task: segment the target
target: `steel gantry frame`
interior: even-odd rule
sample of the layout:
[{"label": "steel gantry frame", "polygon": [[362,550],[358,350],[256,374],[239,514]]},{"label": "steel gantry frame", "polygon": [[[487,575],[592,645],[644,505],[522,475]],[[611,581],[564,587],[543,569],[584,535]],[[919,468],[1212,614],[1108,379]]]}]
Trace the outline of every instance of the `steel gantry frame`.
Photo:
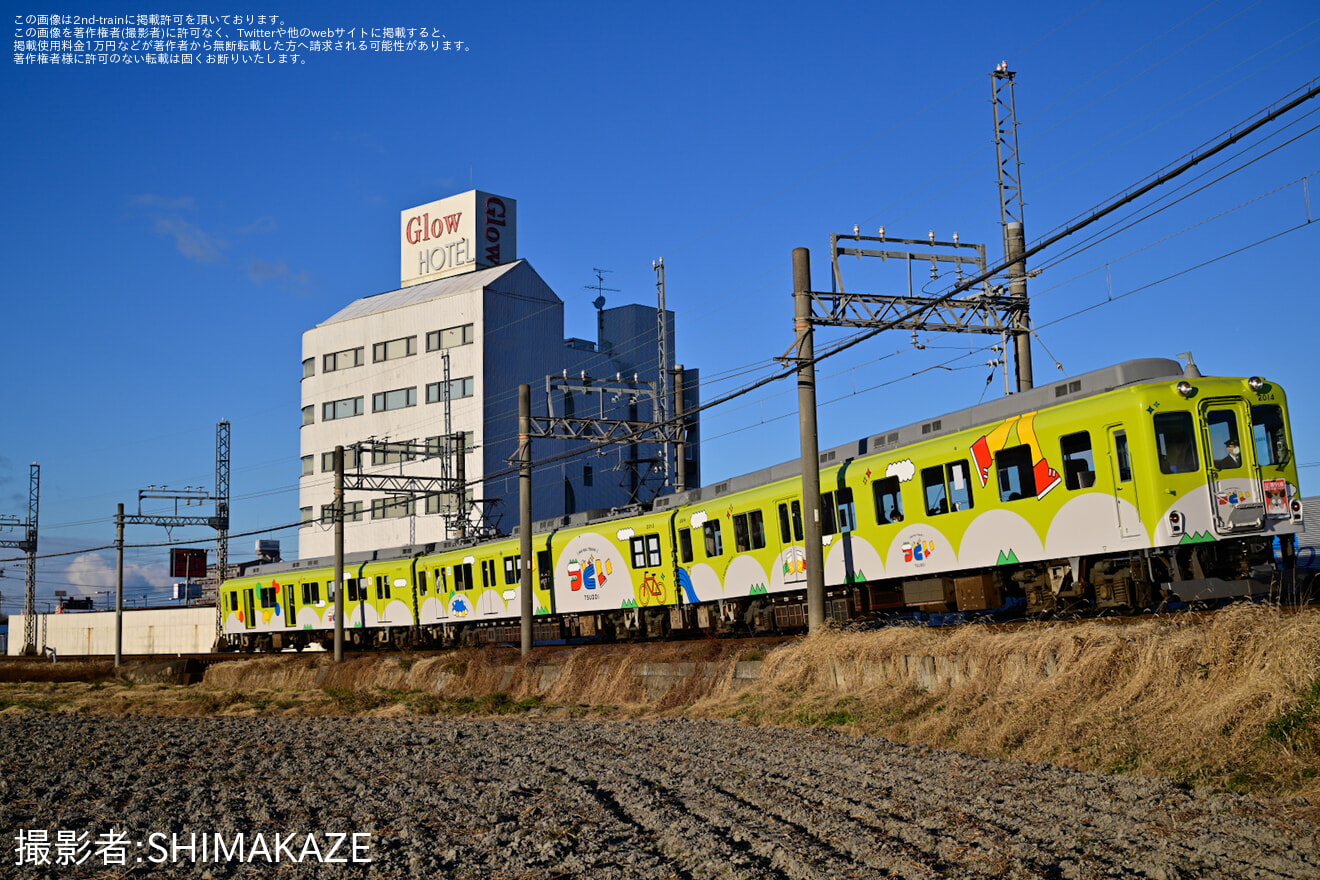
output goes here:
[{"label": "steel gantry frame", "polygon": [[[115,666],[120,667],[122,660],[122,636],[124,529],[126,525],[151,525],[170,529],[178,527],[204,526],[216,529],[216,536],[215,632],[218,639],[223,625],[219,588],[227,576],[228,537],[230,506],[230,471],[231,425],[226,419],[217,423],[215,486],[214,496],[201,487],[170,491],[163,484],[158,491],[154,485],[138,492],[138,513],[125,515],[123,504],[119,504],[116,516],[116,543],[117,557]],[[174,501],[174,514],[142,513],[143,500]],[[178,513],[180,500],[187,507],[214,502],[214,513],[210,515],[191,515]]]},{"label": "steel gantry frame", "polygon": [[23,656],[36,655],[36,623],[35,606],[36,564],[38,545],[38,530],[40,467],[38,463],[32,462],[30,469],[28,519],[22,521],[16,516],[0,515],[0,529],[23,528],[23,538],[0,539],[0,548],[15,548],[26,554],[25,586],[23,612],[24,626],[24,639],[22,651]]}]

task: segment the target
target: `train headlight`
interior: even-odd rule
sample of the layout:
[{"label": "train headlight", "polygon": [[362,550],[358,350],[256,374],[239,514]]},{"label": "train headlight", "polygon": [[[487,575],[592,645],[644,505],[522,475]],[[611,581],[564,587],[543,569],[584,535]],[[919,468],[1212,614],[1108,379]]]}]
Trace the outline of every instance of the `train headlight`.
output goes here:
[{"label": "train headlight", "polygon": [[1178,383],[1176,387],[1177,392],[1182,396],[1189,399],[1194,394],[1196,389],[1190,382],[1183,380]]},{"label": "train headlight", "polygon": [[1247,380],[1247,384],[1253,392],[1259,393],[1265,384],[1264,380],[1260,377],[1256,376],[1252,376]]},{"label": "train headlight", "polygon": [[1184,531],[1184,523],[1181,514],[1175,510],[1168,513],[1168,522],[1171,536],[1175,536],[1182,535]]}]

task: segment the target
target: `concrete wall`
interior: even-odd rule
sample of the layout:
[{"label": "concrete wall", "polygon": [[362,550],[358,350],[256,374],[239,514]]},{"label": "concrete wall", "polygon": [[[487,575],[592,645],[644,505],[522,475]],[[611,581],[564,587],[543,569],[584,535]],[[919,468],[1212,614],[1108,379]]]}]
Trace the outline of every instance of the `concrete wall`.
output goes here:
[{"label": "concrete wall", "polygon": [[[210,652],[214,644],[216,611],[214,607],[127,609],[123,615],[122,653],[126,655],[141,654],[189,654]],[[115,612],[107,611],[36,615],[36,642],[39,653],[52,646],[59,657],[86,655],[113,655],[115,651]],[[11,631],[19,635],[9,640],[8,651],[9,656],[21,655],[23,648],[23,617],[16,615],[11,617]]]}]

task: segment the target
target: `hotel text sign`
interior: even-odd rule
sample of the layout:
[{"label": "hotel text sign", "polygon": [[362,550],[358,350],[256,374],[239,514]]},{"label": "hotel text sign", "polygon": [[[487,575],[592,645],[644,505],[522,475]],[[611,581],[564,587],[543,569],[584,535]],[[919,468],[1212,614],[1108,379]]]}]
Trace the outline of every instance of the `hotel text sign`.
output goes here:
[{"label": "hotel text sign", "polygon": [[401,212],[401,286],[407,286],[506,263],[516,260],[516,200],[474,190]]}]

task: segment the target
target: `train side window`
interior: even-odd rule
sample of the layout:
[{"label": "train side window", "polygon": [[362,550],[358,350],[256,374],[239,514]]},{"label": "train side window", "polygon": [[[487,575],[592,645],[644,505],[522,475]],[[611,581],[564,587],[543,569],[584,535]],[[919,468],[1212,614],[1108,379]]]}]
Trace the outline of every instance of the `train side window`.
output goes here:
[{"label": "train side window", "polygon": [[520,554],[504,558],[504,569],[505,585],[514,585],[521,583],[521,560]]},{"label": "train side window", "polygon": [[973,501],[970,476],[970,471],[968,463],[964,460],[950,463],[946,465],[946,473],[949,496],[952,503],[952,511],[963,511],[973,509]]},{"label": "train side window", "polygon": [[748,524],[748,514],[736,514],[732,519],[735,537],[735,550],[740,553],[750,551],[750,538]]},{"label": "train side window", "polygon": [[903,521],[903,514],[900,481],[896,475],[872,482],[877,524]]},{"label": "train side window", "polygon": [[848,533],[856,530],[857,525],[855,511],[855,506],[852,487],[841,487],[835,493],[835,503],[839,532]]},{"label": "train side window", "polygon": [[346,595],[348,602],[358,602],[366,599],[365,589],[360,588],[358,579],[354,578],[348,578],[346,582],[347,591]]},{"label": "train side window", "polygon": [[678,536],[679,538],[680,562],[684,563],[691,563],[694,558],[691,529],[685,528],[679,530]]},{"label": "train side window", "polygon": [[1197,471],[1199,464],[1192,414],[1188,412],[1167,412],[1154,414],[1153,421],[1156,437],[1160,468],[1163,474],[1187,473]]},{"label": "train side window", "polygon": [[1278,405],[1252,406],[1253,437],[1258,466],[1286,465],[1291,456],[1287,446],[1281,409]]},{"label": "train side window", "polygon": [[417,586],[419,595],[427,595],[428,590],[427,575],[427,571],[419,569],[417,572]]},{"label": "train side window", "polygon": [[301,585],[302,589],[302,605],[308,605],[319,604],[321,600],[319,583],[313,582],[306,582]]},{"label": "train side window", "polygon": [[831,491],[821,493],[821,532],[823,536],[835,534],[838,530],[836,515],[835,493]]},{"label": "train side window", "polygon": [[753,511],[749,515],[749,527],[751,540],[753,549],[760,549],[766,547],[766,534],[763,519],[763,512],[758,509]]},{"label": "train side window", "polygon": [[553,564],[552,554],[550,550],[539,550],[537,553],[537,566],[540,576],[540,584],[542,589],[549,589],[551,583]]},{"label": "train side window", "polygon": [[641,569],[647,567],[646,541],[644,536],[635,536],[630,539],[632,562],[633,569]]},{"label": "train side window", "polygon": [[1030,446],[1021,445],[1000,450],[995,456],[1001,502],[1013,501],[1037,496],[1033,468],[1033,456]]},{"label": "train side window", "polygon": [[463,591],[472,589],[475,583],[473,574],[472,563],[465,562],[454,566],[455,591]]},{"label": "train side window", "polygon": [[658,567],[662,564],[662,560],[660,538],[658,533],[651,533],[646,536],[647,559],[649,567]]},{"label": "train side window", "polygon": [[949,512],[949,506],[946,487],[944,479],[944,466],[929,467],[922,470],[922,476],[923,492],[927,515],[937,515]]},{"label": "train side window", "polygon": [[1069,491],[1090,488],[1095,484],[1095,471],[1094,460],[1089,432],[1084,431],[1067,435],[1061,437],[1060,444],[1064,469],[1065,483]]},{"label": "train side window", "polygon": [[709,559],[723,555],[721,528],[719,520],[705,522],[703,526],[706,554]]}]

